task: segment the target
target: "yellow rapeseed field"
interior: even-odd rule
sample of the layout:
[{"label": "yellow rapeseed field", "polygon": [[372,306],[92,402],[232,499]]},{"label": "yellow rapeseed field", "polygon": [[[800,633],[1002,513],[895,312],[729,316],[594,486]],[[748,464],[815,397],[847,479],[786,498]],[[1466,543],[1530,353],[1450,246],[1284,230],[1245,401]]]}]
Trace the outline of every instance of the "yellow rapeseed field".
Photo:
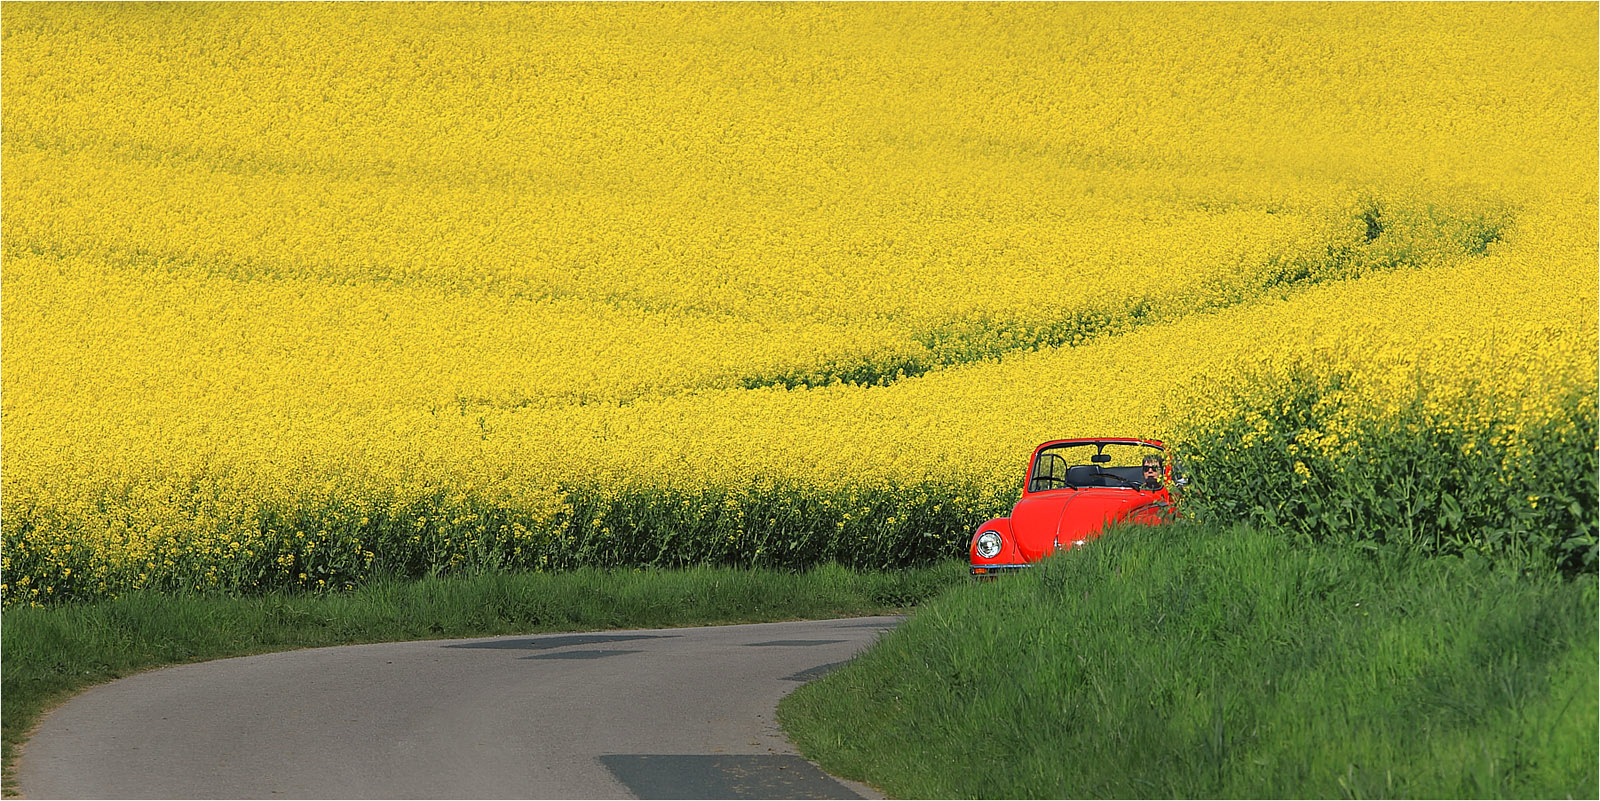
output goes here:
[{"label": "yellow rapeseed field", "polygon": [[1032,445],[1056,436],[1145,435],[1175,440],[1242,410],[1238,377],[1279,374],[1308,363],[1349,374],[1353,411],[1313,446],[1329,454],[1414,399],[1444,424],[1512,434],[1564,414],[1597,383],[1597,16],[1594,4],[1293,4],[810,4],[9,4],[0,15],[0,429],[5,605],[100,597],[126,591],[343,587],[379,572],[711,561],[790,564],[824,558],[884,566],[959,552],[962,530],[1008,503]]}]

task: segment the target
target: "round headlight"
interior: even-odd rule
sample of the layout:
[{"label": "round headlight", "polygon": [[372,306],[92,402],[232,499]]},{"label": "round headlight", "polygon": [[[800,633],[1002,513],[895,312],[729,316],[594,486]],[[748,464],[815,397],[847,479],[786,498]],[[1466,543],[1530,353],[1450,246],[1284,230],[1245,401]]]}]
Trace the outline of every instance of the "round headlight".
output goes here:
[{"label": "round headlight", "polygon": [[1002,538],[996,531],[983,531],[976,539],[976,551],[981,558],[992,558],[1000,552],[1002,545]]}]

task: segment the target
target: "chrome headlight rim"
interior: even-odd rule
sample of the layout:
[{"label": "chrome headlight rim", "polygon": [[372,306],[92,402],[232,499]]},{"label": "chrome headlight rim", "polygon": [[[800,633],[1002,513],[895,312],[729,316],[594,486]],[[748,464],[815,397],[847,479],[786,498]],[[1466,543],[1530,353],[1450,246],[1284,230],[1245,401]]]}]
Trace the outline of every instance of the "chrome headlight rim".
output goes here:
[{"label": "chrome headlight rim", "polygon": [[978,556],[985,559],[993,558],[1001,552],[1003,545],[1003,538],[998,532],[991,530],[984,530],[978,534],[974,541],[974,549]]}]

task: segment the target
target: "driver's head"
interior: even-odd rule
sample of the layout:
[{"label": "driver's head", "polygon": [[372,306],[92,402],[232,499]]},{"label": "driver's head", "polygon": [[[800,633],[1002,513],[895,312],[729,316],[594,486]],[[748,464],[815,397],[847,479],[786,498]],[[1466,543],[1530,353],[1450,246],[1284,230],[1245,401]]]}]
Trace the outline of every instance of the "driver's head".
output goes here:
[{"label": "driver's head", "polygon": [[1149,455],[1144,457],[1143,462],[1143,476],[1147,479],[1157,479],[1161,477],[1163,464],[1161,456]]}]

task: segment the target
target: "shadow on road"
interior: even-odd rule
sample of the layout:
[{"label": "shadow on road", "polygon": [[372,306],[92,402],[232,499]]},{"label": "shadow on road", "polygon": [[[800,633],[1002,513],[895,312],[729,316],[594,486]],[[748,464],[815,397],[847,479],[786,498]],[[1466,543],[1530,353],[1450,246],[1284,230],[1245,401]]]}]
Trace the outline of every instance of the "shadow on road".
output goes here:
[{"label": "shadow on road", "polygon": [[459,643],[441,646],[445,648],[460,648],[514,650],[547,650],[572,646],[601,644],[639,640],[676,637],[681,635],[627,634],[580,634],[550,636],[525,639],[499,640]]},{"label": "shadow on road", "polygon": [[598,760],[640,799],[859,799],[859,795],[799,756],[787,755],[601,755]]}]

